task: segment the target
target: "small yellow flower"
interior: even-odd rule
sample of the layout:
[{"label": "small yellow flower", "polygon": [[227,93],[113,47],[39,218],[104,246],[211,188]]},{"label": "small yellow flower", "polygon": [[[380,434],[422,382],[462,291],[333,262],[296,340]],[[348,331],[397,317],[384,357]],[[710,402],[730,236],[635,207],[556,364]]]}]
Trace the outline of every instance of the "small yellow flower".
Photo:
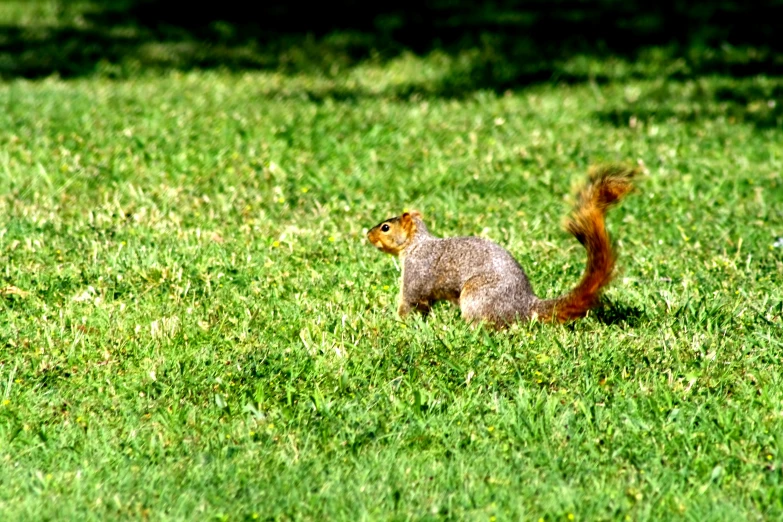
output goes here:
[{"label": "small yellow flower", "polygon": [[571,521],[575,520],[575,517],[573,513],[568,513],[567,518]]},{"label": "small yellow flower", "polygon": [[309,188],[307,187],[302,187],[301,190],[302,193],[307,193],[309,190]]},{"label": "small yellow flower", "polygon": [[4,405],[2,406],[6,406],[9,405],[11,401],[7,399],[4,399],[2,403]]},{"label": "small yellow flower", "polygon": [[384,285],[383,288],[383,290],[388,290],[390,289],[389,285]]},{"label": "small yellow flower", "polygon": [[487,429],[487,431],[491,433],[492,432],[493,432],[495,428],[493,427],[495,426],[488,426]]},{"label": "small yellow flower", "polygon": [[279,241],[275,241],[272,243],[272,247],[274,248],[278,248],[280,246],[280,242]]},{"label": "small yellow flower", "polygon": [[331,236],[328,238],[330,242],[334,242],[335,241],[335,237],[333,236]]}]

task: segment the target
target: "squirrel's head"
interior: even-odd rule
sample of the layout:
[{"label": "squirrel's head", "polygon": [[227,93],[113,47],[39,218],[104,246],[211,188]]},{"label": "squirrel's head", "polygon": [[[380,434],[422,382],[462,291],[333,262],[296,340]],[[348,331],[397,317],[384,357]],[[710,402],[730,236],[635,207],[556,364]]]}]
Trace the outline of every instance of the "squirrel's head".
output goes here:
[{"label": "squirrel's head", "polygon": [[416,233],[417,227],[416,220],[421,218],[421,213],[414,211],[404,213],[400,216],[388,219],[382,222],[368,231],[367,236],[368,240],[376,247],[384,252],[394,255],[400,254],[412,241]]}]

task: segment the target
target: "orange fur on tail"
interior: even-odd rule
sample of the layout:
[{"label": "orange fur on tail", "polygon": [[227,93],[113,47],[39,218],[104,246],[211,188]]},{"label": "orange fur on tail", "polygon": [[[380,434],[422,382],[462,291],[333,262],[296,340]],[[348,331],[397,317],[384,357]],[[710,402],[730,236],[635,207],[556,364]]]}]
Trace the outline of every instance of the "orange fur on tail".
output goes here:
[{"label": "orange fur on tail", "polygon": [[566,221],[566,229],[587,249],[587,265],[581,280],[568,294],[557,299],[542,301],[541,316],[546,319],[563,322],[584,316],[588,310],[596,306],[602,289],[612,280],[616,257],[605,227],[605,215],[608,208],[622,199],[633,187],[631,180],[637,171],[630,167],[618,165],[604,165],[591,168],[589,174],[589,183],[578,193],[578,201],[572,213]]}]

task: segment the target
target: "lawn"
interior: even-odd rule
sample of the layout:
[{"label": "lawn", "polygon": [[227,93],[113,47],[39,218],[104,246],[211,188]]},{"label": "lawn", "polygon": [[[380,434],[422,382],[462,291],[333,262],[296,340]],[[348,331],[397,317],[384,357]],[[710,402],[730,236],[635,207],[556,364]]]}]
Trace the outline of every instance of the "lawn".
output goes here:
[{"label": "lawn", "polygon": [[[699,520],[774,520],[783,518],[783,240],[783,81],[779,77],[666,74],[666,56],[641,63],[573,58],[562,70],[598,72],[602,81],[547,81],[507,90],[471,90],[456,95],[437,88],[472,56],[434,52],[365,61],[331,74],[322,71],[125,69],[108,65],[75,78],[8,79],[0,84],[0,307],[0,520]],[[644,167],[637,191],[609,214],[608,226],[619,247],[619,272],[601,307],[584,320],[565,325],[522,324],[500,334],[466,327],[454,305],[438,305],[427,320],[396,318],[399,265],[366,243],[366,229],[406,209],[420,209],[436,235],[482,235],[507,247],[525,268],[540,297],[555,297],[577,282],[585,262],[584,249],[561,228],[571,194],[592,163],[625,160]]]}]

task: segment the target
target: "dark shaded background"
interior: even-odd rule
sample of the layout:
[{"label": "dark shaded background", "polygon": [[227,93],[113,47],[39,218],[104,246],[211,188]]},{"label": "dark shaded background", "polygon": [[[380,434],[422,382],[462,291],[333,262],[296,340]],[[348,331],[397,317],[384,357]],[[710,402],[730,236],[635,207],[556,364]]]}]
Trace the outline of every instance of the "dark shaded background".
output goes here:
[{"label": "dark shaded background", "polygon": [[181,0],[132,0],[80,1],[79,16],[74,15],[75,3],[64,0],[57,4],[63,23],[55,27],[0,25],[0,76],[34,78],[55,74],[71,77],[94,73],[98,68],[118,76],[143,67],[183,69],[220,67],[232,70],[272,69],[288,73],[317,71],[333,75],[365,60],[388,60],[407,50],[423,55],[437,49],[454,56],[470,51],[479,57],[466,69],[458,70],[439,87],[443,95],[454,95],[479,88],[501,90],[540,81],[602,81],[601,73],[565,72],[557,64],[575,55],[601,59],[612,55],[633,61],[645,50],[655,46],[664,48],[662,59],[681,63],[669,74],[683,76],[714,74],[739,76],[783,74],[783,0],[751,2],[732,1],[548,0],[500,0],[494,1],[444,0],[414,1],[405,0],[302,2],[217,0],[198,8],[196,2]]}]

